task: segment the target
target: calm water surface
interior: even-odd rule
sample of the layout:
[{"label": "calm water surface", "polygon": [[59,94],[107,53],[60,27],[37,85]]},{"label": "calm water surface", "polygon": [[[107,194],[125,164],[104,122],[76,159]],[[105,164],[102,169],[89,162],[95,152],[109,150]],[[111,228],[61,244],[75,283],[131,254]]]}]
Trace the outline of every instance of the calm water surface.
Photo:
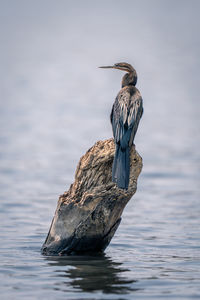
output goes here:
[{"label": "calm water surface", "polygon": [[[172,147],[176,149],[165,148],[161,139],[157,146],[162,153],[155,154],[152,149],[148,152],[148,145],[144,144],[144,168],[139,180],[137,192],[124,211],[123,220],[116,234],[103,256],[43,257],[40,253],[40,248],[46,236],[56,205],[58,195],[68,188],[70,183],[73,179],[74,170],[79,154],[86,150],[86,146],[82,144],[77,152],[72,150],[77,141],[73,136],[63,136],[59,126],[52,133],[49,139],[49,127],[44,128],[46,139],[41,139],[37,114],[29,111],[21,107],[22,111],[13,111],[7,104],[7,109],[1,115],[1,122],[7,123],[8,115],[15,119],[7,127],[7,136],[2,135],[1,142],[1,192],[2,196],[0,216],[1,222],[1,248],[0,252],[1,266],[1,299],[37,299],[41,297],[45,299],[133,299],[134,295],[138,299],[155,299],[168,298],[187,299],[200,297],[200,221],[198,156],[192,144],[183,147],[180,142]],[[58,113],[54,110],[58,122],[63,123],[68,116],[68,110]],[[28,113],[31,121],[27,121]],[[32,121],[32,130],[29,126]],[[187,139],[182,142],[187,144]]]},{"label": "calm water surface", "polygon": [[[164,1],[141,1],[128,1],[130,10],[125,12],[121,2],[113,1],[93,5],[91,1],[80,2],[78,6],[64,1],[59,5],[36,1],[28,6],[25,0],[11,6],[6,1],[0,11],[5,12],[0,29],[2,35],[0,80],[3,85],[0,101],[0,241],[0,299],[77,299],[200,299],[200,150],[199,130],[200,126],[199,83],[199,53],[200,49],[199,32],[198,2],[173,1],[173,9]],[[144,97],[144,113],[136,139],[136,148],[143,158],[144,166],[138,182],[138,190],[124,210],[122,222],[110,244],[102,256],[43,257],[39,251],[46,237],[57,204],[58,196],[68,189],[73,180],[75,169],[79,159],[97,140],[111,138],[109,115],[114,98],[119,89],[122,73],[98,70],[96,66],[122,61],[134,63],[139,75],[138,87]],[[137,28],[132,39],[133,28]]]}]

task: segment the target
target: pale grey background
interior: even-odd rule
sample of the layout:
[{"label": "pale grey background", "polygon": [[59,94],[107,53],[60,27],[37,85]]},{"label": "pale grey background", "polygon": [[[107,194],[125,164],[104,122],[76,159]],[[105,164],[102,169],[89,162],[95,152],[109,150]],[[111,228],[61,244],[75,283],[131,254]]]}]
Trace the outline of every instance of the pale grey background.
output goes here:
[{"label": "pale grey background", "polygon": [[[103,299],[108,292],[108,299],[133,299],[133,294],[142,299],[168,297],[182,299],[199,296],[200,275],[199,204],[199,165],[200,153],[199,120],[200,106],[199,102],[200,70],[199,56],[200,50],[200,1],[159,0],[133,1],[90,1],[0,0],[0,150],[1,232],[2,285],[1,296],[5,299],[35,299],[48,294],[48,299]],[[135,141],[137,149],[144,159],[144,167],[139,182],[138,191],[125,210],[123,221],[99,266],[96,260],[89,258],[80,261],[80,266],[71,260],[62,262],[46,261],[39,253],[49,227],[59,194],[63,193],[73,181],[75,168],[81,155],[98,140],[110,138],[112,134],[109,116],[114,99],[119,90],[123,71],[97,69],[98,66],[116,63],[122,61],[130,62],[136,69],[138,74],[138,87],[144,99],[144,112]],[[105,270],[101,274],[101,265]]]}]

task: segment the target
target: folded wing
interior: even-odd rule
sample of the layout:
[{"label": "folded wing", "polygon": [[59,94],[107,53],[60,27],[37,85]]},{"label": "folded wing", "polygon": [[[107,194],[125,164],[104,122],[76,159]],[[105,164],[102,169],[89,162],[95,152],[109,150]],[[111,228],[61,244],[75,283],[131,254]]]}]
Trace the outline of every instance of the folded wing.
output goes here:
[{"label": "folded wing", "polygon": [[115,143],[120,145],[122,149],[126,149],[127,147],[132,145],[136,134],[139,123],[141,117],[143,112],[142,99],[139,93],[133,93],[131,96],[130,91],[126,90],[128,91],[123,91],[123,93],[119,93],[114,103],[111,114],[111,120],[113,132]]}]

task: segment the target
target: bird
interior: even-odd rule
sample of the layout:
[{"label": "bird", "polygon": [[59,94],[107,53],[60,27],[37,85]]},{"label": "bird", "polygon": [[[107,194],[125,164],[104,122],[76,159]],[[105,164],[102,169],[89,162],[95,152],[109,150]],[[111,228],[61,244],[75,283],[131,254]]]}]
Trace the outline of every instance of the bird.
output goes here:
[{"label": "bird", "polygon": [[130,173],[130,149],[134,144],[134,140],[138,127],[141,118],[143,114],[143,100],[139,90],[135,87],[137,82],[137,74],[135,69],[130,64],[123,62],[114,64],[113,66],[103,66],[98,68],[109,68],[121,70],[126,72],[122,79],[121,89],[117,95],[111,110],[110,119],[112,126],[113,135],[115,144],[115,153],[113,162],[112,167],[112,181],[121,189],[128,190]]}]

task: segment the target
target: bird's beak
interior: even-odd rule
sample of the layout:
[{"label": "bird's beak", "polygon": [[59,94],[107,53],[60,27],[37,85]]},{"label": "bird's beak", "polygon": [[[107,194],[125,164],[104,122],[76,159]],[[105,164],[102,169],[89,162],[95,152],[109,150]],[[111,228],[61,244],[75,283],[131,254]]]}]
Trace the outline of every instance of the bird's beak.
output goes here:
[{"label": "bird's beak", "polygon": [[115,68],[115,66],[100,66],[102,67],[98,67],[101,68]]}]

